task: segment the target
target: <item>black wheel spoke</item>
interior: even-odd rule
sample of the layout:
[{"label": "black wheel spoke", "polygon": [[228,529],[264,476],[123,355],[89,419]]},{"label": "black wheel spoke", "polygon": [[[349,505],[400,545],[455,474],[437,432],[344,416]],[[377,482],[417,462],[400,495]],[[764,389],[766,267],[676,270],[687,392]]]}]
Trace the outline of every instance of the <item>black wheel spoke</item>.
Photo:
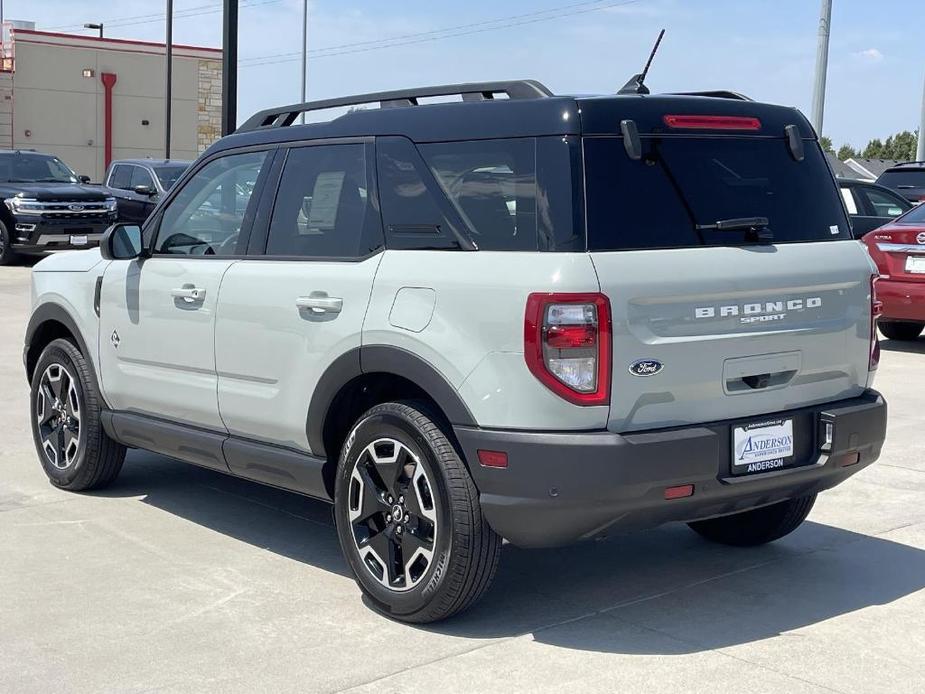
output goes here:
[{"label": "black wheel spoke", "polygon": [[388,505],[384,498],[386,491],[380,488],[381,480],[376,480],[371,474],[368,466],[360,464],[356,469],[362,481],[362,491],[359,501],[359,515],[354,519],[353,524],[368,523],[370,518],[378,514],[382,514],[388,509]]},{"label": "black wheel spoke", "polygon": [[422,523],[416,526],[412,520],[412,524],[408,525],[401,536],[401,540],[403,555],[409,559],[418,549],[433,550],[434,546],[432,528],[428,523]]},{"label": "black wheel spoke", "polygon": [[58,464],[61,465],[65,462],[65,428],[63,424],[59,422],[59,424],[55,427],[53,435],[53,444],[58,456]]},{"label": "black wheel spoke", "polygon": [[398,544],[392,537],[393,531],[390,527],[371,536],[359,546],[367,546],[374,551],[378,559],[382,563],[385,574],[383,578],[388,585],[394,586],[397,580],[402,574],[400,551]]}]

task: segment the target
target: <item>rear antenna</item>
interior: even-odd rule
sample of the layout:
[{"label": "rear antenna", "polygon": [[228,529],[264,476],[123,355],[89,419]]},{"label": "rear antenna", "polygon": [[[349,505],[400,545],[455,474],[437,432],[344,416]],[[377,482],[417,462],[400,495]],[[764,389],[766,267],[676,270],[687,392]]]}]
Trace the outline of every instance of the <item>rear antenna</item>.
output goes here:
[{"label": "rear antenna", "polygon": [[645,86],[644,81],[648,72],[653,59],[665,33],[664,27],[660,32],[644,67],[642,72],[633,76],[617,93],[621,95],[628,94],[649,94],[650,90]]}]

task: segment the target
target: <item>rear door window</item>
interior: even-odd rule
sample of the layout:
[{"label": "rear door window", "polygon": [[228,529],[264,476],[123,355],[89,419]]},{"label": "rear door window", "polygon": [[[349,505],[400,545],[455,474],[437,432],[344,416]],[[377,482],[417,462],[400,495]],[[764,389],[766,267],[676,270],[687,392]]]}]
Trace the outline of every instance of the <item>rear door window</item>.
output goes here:
[{"label": "rear door window", "polygon": [[898,217],[911,207],[910,203],[900,197],[872,187],[862,186],[857,189],[857,193],[861,199],[865,202],[870,215],[880,217]]},{"label": "rear door window", "polygon": [[108,185],[113,188],[127,190],[131,188],[132,166],[126,165],[115,165],[111,174]]},{"label": "rear door window", "polygon": [[130,187],[133,189],[138,186],[145,186],[153,190],[155,189],[154,182],[150,173],[144,167],[138,166],[133,166],[132,169],[131,183]]},{"label": "rear door window", "polygon": [[621,137],[589,137],[584,140],[587,199],[588,241],[590,250],[621,250],[746,244],[756,240],[748,229],[719,230],[710,226],[722,221],[765,218],[774,244],[850,239],[850,227],[835,184],[817,145],[807,142],[803,161],[795,161],[782,138],[696,137],[678,136],[643,138],[643,155],[641,161],[628,158]]}]

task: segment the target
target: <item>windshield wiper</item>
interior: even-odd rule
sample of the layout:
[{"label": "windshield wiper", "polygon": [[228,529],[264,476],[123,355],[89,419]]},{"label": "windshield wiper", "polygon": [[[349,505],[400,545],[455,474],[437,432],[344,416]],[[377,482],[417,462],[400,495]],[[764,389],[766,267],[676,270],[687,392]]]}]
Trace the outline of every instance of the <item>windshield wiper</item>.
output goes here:
[{"label": "windshield wiper", "polygon": [[711,224],[699,224],[695,226],[698,231],[708,230],[723,231],[737,231],[744,230],[755,240],[764,241],[771,240],[775,237],[772,232],[768,227],[770,220],[766,217],[745,217],[743,218],[734,218],[719,220]]}]

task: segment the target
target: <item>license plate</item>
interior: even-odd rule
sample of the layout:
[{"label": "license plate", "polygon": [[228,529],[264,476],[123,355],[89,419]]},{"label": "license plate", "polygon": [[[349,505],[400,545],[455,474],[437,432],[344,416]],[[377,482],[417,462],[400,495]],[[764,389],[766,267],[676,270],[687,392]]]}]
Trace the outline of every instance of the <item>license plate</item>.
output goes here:
[{"label": "license plate", "polygon": [[88,242],[88,235],[70,235],[70,244],[75,246],[80,245],[86,245]]},{"label": "license plate", "polygon": [[748,424],[734,427],[733,438],[733,474],[748,474],[766,472],[790,466],[794,460],[793,419],[779,419]]},{"label": "license plate", "polygon": [[906,272],[916,274],[925,274],[925,256],[913,256],[907,256],[905,270]]}]

